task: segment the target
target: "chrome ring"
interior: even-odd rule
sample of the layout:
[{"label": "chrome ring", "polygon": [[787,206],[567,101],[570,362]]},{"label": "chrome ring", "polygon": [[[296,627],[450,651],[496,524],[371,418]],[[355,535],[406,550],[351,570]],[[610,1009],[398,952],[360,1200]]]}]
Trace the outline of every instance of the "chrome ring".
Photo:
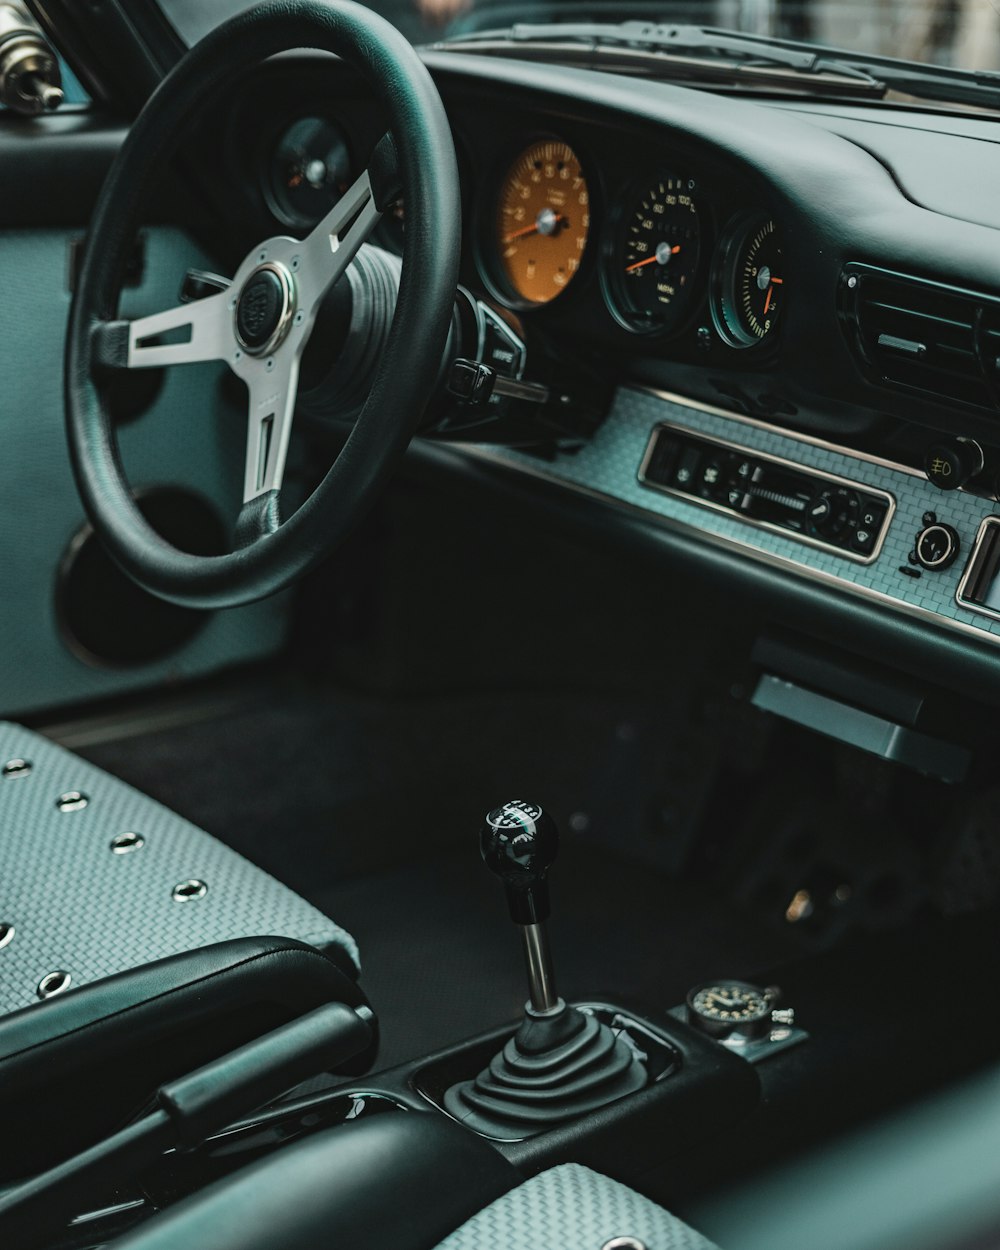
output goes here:
[{"label": "chrome ring", "polygon": [[0,950],[10,944],[15,934],[15,929],[14,925],[0,922]]},{"label": "chrome ring", "polygon": [[36,988],[36,993],[39,999],[45,1000],[65,991],[70,987],[72,980],[71,974],[62,970],[49,972],[40,980]]},{"label": "chrome ring", "polygon": [[209,889],[206,883],[198,879],[189,879],[176,884],[172,891],[173,902],[184,903],[203,898]]},{"label": "chrome ring", "polygon": [[134,832],[127,832],[115,836],[110,843],[110,849],[113,854],[124,855],[142,848],[145,844],[145,839],[141,834]]},{"label": "chrome ring", "polygon": [[[248,276],[238,296],[233,312],[233,329],[234,335],[241,348],[249,354],[256,357],[265,356],[274,351],[284,339],[289,329],[296,310],[295,285],[291,274],[281,263],[268,261],[257,266]],[[263,272],[270,272],[276,276],[281,287],[282,299],[279,316],[272,332],[266,340],[257,346],[247,343],[240,331],[239,318],[240,302],[243,298],[244,293],[257,276]]]},{"label": "chrome ring", "polygon": [[89,800],[87,795],[79,791],[73,790],[64,793],[57,798],[56,803],[57,808],[62,812],[72,812],[84,809],[88,806]]}]

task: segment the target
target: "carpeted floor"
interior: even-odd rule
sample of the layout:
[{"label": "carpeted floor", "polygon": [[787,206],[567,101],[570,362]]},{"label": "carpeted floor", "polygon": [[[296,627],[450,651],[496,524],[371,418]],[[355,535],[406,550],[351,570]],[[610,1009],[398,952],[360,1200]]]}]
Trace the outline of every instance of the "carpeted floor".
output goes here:
[{"label": "carpeted floor", "polygon": [[[466,855],[410,865],[352,881],[314,895],[314,901],[357,936],[363,956],[363,984],[380,1014],[383,1040],[380,1067],[428,1053],[517,1017],[526,996],[519,933],[508,919],[502,887],[490,876],[471,845]],[[553,907],[550,931],[560,993],[577,1000],[605,995],[666,1008],[680,1001],[691,985],[715,975],[748,974],[788,957],[788,947],[774,935],[755,932],[747,919],[715,900],[623,858],[603,853],[599,859],[580,843],[566,847],[551,880]]]},{"label": "carpeted floor", "polygon": [[478,859],[478,831],[486,809],[507,797],[538,798],[562,825],[562,854],[553,875],[552,941],[561,991],[572,998],[611,992],[666,1007],[680,1000],[688,986],[715,974],[748,974],[791,953],[786,942],[733,910],[732,903],[672,878],[655,866],[664,848],[651,845],[647,808],[685,723],[681,708],[630,699],[510,694],[464,699],[369,702],[295,686],[271,689],[223,714],[83,747],[81,753],[188,817],[288,883],[354,933],[362,950],[364,984],[382,1018],[382,1067],[416,1057],[517,1016],[526,993],[518,934],[507,918],[502,891]]}]

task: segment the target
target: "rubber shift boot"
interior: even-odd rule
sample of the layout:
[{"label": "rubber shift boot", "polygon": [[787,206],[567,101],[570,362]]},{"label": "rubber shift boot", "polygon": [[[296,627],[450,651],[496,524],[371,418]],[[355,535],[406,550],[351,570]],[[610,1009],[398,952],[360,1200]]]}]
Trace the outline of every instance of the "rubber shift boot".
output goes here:
[{"label": "rubber shift boot", "polygon": [[474,1080],[456,1084],[445,1093],[444,1106],[451,1115],[481,1135],[507,1140],[523,1138],[587,1114],[645,1086],[648,1073],[625,1040],[603,1022],[570,1006],[557,1015],[542,1017],[529,1014],[517,1032]]}]

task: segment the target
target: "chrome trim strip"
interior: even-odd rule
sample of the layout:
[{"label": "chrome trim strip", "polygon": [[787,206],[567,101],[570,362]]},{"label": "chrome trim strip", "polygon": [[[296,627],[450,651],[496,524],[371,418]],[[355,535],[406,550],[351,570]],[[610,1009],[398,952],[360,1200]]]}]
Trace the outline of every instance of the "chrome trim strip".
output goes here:
[{"label": "chrome trim strip", "polygon": [[995,619],[1000,619],[1000,610],[995,610],[965,597],[965,593],[977,562],[981,553],[981,548],[990,527],[1000,526],[1000,517],[992,514],[984,518],[979,527],[966,566],[956,589],[955,599],[959,606],[967,610]]},{"label": "chrome trim strip", "polygon": [[797,431],[791,431],[778,425],[754,418],[672,392],[642,384],[629,383],[621,388],[644,393],[671,403],[717,416],[794,441],[807,444],[833,453],[896,471],[913,477],[924,478],[925,474],[913,467],[863,452]]},{"label": "chrome trim strip", "polygon": [[70,1227],[74,1227],[115,1215],[142,1208],[147,1206],[147,1200],[143,1198],[124,1201],[78,1215],[70,1221]]},{"label": "chrome trim strip", "polygon": [[[896,510],[896,499],[890,492],[768,453],[759,451],[725,439],[704,434],[674,422],[662,421],[653,427],[637,476],[643,486],[689,503],[694,503],[745,523],[865,565],[872,565],[881,553],[889,527]],[[867,556],[767,521],[747,516],[712,500],[678,490],[647,479],[645,474],[661,429],[671,430],[702,443],[741,453],[758,461],[763,461],[793,470],[813,478],[881,498],[887,504],[887,513],[882,522],[876,547]]]}]

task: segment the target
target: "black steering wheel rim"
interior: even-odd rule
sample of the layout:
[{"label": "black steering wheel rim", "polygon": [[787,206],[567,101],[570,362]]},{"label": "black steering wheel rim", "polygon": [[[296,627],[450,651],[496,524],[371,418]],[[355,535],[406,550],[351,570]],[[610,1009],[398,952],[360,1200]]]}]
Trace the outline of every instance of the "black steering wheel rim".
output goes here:
[{"label": "black steering wheel rim", "polygon": [[[91,221],[69,320],[65,367],[66,418],[71,461],[86,513],[114,559],[141,586],[162,598],[189,607],[211,609],[245,604],[280,590],[328,556],[370,504],[410,440],[439,373],[456,291],[461,230],[458,174],[450,128],[439,95],[423,63],[403,36],[383,19],[355,3],[308,0],[269,0],[233,19],[194,46],[154,93],[131,129],[108,174]],[[114,319],[127,250],[137,230],[144,194],[162,168],[163,154],[210,94],[218,93],[271,55],[299,48],[333,52],[359,69],[387,111],[407,214],[400,288],[388,339],[367,400],[344,447],[317,489],[285,523],[232,553],[214,557],[194,557],[172,547],[147,525],[128,487],[102,389],[96,339],[101,328]]]}]

